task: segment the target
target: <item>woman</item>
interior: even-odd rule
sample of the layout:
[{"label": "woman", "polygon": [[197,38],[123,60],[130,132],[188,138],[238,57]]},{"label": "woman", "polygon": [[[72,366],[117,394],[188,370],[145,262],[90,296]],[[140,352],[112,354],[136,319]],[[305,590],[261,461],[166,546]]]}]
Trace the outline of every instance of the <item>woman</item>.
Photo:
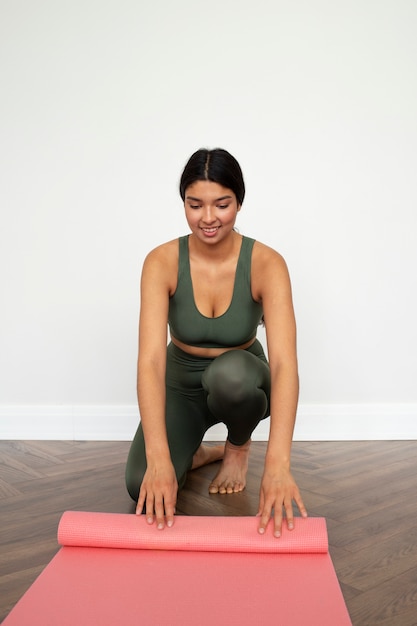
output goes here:
[{"label": "woman", "polygon": [[[296,333],[290,282],[285,262],[279,254],[267,246],[237,233],[234,227],[246,193],[240,165],[231,154],[221,149],[210,150],[201,149],[192,155],[184,169],[180,183],[180,192],[191,234],[160,245],[145,258],[141,282],[141,306],[139,330],[138,397],[141,421],[130,450],[126,471],[127,489],[137,504],[137,514],[145,512],[148,522],[156,521],[159,529],[173,524],[178,489],[183,485],[188,470],[222,458],[221,466],[209,487],[209,492],[227,494],[243,491],[245,485],[251,434],[260,421],[270,415],[270,432],[259,499],[259,532],[264,533],[272,514],[274,535],[280,537],[284,511],[289,529],[294,528],[293,499],[297,504],[302,516],[307,516],[299,491],[290,471],[290,453],[298,396]],[[227,426],[228,436],[224,447],[208,447],[201,444],[207,428],[221,421]],[[255,333],[260,321],[265,323],[269,365]],[[167,348],[167,326],[172,339]]]}]

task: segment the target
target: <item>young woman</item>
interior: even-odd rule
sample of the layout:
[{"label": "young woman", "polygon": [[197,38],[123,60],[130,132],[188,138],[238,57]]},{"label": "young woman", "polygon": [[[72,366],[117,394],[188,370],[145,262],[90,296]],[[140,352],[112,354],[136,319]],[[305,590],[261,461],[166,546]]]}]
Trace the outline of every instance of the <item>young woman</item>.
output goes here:
[{"label": "young woman", "polygon": [[[299,491],[290,471],[290,455],[298,396],[296,332],[289,275],[283,258],[274,250],[235,231],[235,220],[244,200],[245,188],[241,169],[234,156],[222,149],[209,150],[201,149],[192,155],[184,169],[180,182],[180,192],[185,208],[185,214],[191,233],[157,247],[145,258],[141,282],[141,306],[139,330],[138,397],[141,421],[130,450],[126,471],[127,489],[137,504],[137,514],[144,511],[150,524],[155,518],[159,529],[173,524],[178,489],[184,484],[187,471],[222,458],[220,469],[208,488],[210,493],[228,494],[242,491],[245,487],[251,434],[260,421],[270,415],[270,431],[260,492],[258,531],[264,533],[272,515],[274,536],[280,537],[284,512],[289,530],[294,527],[293,500],[297,504],[302,516],[307,516]],[[228,435],[225,446],[202,446],[203,435],[213,425],[221,422],[227,426]],[[268,362],[256,335],[261,320],[265,324],[268,354]],[[168,326],[171,340],[167,347]]]}]

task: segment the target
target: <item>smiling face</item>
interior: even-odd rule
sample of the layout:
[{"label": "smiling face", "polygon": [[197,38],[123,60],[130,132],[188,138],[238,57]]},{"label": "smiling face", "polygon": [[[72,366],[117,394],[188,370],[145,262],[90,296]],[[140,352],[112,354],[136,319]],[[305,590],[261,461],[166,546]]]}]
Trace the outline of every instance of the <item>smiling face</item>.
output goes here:
[{"label": "smiling face", "polygon": [[205,180],[201,180],[189,185],[186,190],[184,203],[187,222],[193,234],[200,240],[207,242],[211,241],[216,242],[224,239],[233,229],[240,206],[233,191],[214,182]]}]

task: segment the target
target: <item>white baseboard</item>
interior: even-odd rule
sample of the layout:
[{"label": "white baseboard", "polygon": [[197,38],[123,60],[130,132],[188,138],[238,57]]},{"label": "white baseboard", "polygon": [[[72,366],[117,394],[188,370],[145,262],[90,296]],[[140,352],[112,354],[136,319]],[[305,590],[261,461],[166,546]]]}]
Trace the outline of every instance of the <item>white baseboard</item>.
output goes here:
[{"label": "white baseboard", "polygon": [[[31,406],[9,405],[0,405],[0,440],[101,440],[116,441],[131,440],[135,432],[139,419],[138,408],[133,405]],[[295,441],[381,440],[417,440],[417,404],[413,404],[303,404],[299,406],[294,437]],[[210,429],[204,439],[211,441],[219,441],[224,440],[226,433],[224,425],[217,425]],[[253,440],[267,441],[269,431],[269,419],[259,424],[253,435]]]}]

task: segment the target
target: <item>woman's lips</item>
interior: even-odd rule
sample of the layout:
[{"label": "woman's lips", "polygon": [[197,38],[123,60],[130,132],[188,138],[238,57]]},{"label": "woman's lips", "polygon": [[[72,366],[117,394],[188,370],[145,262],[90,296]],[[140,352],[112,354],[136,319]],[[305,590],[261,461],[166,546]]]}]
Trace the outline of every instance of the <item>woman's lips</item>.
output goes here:
[{"label": "woman's lips", "polygon": [[212,236],[216,234],[219,229],[219,227],[202,227],[201,229],[205,235],[210,236]]}]

